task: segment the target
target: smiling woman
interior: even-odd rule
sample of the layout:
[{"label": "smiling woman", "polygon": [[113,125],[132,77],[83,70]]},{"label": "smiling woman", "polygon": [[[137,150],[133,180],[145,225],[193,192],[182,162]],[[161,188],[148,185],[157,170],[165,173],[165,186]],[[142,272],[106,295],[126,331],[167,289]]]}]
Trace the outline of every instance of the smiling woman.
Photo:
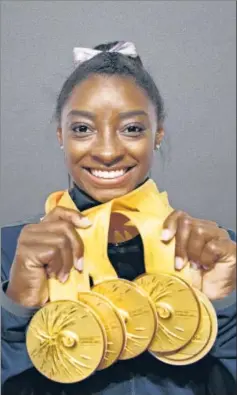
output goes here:
[{"label": "smiling woman", "polygon": [[[57,105],[58,133],[59,140],[64,149],[67,166],[74,182],[96,200],[103,202],[128,193],[145,180],[151,167],[154,148],[161,143],[164,133],[163,127],[164,113],[163,103],[158,90],[150,76],[142,66],[140,58],[132,58],[116,52],[102,52],[78,67],[65,83],[59,96]],[[117,46],[117,42],[106,45],[108,47],[100,46],[96,47],[97,50],[105,49],[108,51]]]},{"label": "smiling woman", "polygon": [[[147,96],[136,84],[133,80],[120,76],[91,75],[88,79],[75,88],[62,111],[61,124],[58,130],[58,137],[61,145],[63,145],[68,169],[75,183],[96,200],[103,202],[128,193],[145,180],[150,169],[155,145],[162,138],[157,129],[156,113],[153,104]],[[84,110],[89,108],[91,109],[90,115]]]},{"label": "smiling woman", "polygon": [[[82,395],[146,395],[229,395],[234,393],[236,354],[235,350],[236,312],[235,288],[236,268],[236,238],[233,232],[222,229],[215,222],[194,218],[184,212],[171,209],[165,194],[159,192],[149,176],[155,151],[159,148],[164,136],[164,104],[154,81],[145,69],[133,43],[127,42],[115,42],[101,45],[94,49],[76,48],[74,52],[76,68],[64,84],[58,98],[56,109],[58,141],[64,152],[66,167],[73,181],[71,190],[55,192],[47,200],[45,217],[38,223],[7,229],[2,239],[3,254],[2,267],[2,362],[3,395],[47,395],[55,394]],[[132,308],[129,313],[116,305],[117,299],[107,305],[108,316],[104,326],[108,332],[103,333],[99,318],[77,301],[74,306],[77,311],[75,333],[65,330],[75,317],[70,309],[54,318],[55,309],[46,302],[53,300],[51,284],[57,284],[59,290],[67,289],[70,295],[75,291],[70,287],[73,273],[83,272],[83,261],[89,250],[81,235],[90,234],[94,228],[97,236],[89,238],[94,256],[90,263],[99,275],[108,254],[110,273],[116,273],[111,297],[117,293],[120,282],[123,293],[118,293],[121,305],[130,291]],[[139,277],[146,272],[146,256],[154,260],[153,251],[167,251],[165,247],[174,245],[169,273],[162,274],[167,287],[151,287],[151,292],[178,300],[175,313],[167,301],[162,301],[157,311],[147,294],[135,285],[150,276]],[[155,196],[157,204],[150,223],[161,223],[160,234],[147,229],[155,240],[148,251],[139,231],[123,212],[107,212],[115,203],[120,208],[129,208],[135,215],[146,205],[146,215],[150,215]],[[119,349],[113,360],[126,359],[90,376],[102,360],[105,365],[113,354],[110,341],[106,344],[106,337],[113,325],[108,318],[112,313],[122,329],[117,332],[116,345],[132,344],[135,358],[129,359],[131,351],[128,346],[125,353]],[[33,366],[26,349],[26,332],[40,343],[31,353],[32,361],[37,353],[40,373]],[[156,321],[160,313],[157,337],[157,360],[147,353],[140,354],[148,347],[157,328]],[[81,349],[85,344],[96,345],[97,353],[75,355],[76,344]],[[71,373],[65,364],[64,355],[80,381],[69,386],[58,382],[66,382]],[[188,329],[193,337],[187,345],[183,324],[185,316]],[[100,293],[87,292],[97,297],[100,305],[106,305]],[[184,282],[181,277],[187,268],[191,284]],[[84,212],[89,209],[97,213],[90,221]],[[195,296],[200,290],[203,302],[201,310]],[[76,298],[86,297],[76,283]],[[104,226],[97,226],[97,221],[103,209]],[[50,378],[57,373],[58,383],[43,376],[46,369]],[[164,343],[173,353],[160,355]],[[156,262],[162,270],[167,270],[163,258]],[[91,325],[80,325],[80,318],[86,318]],[[55,348],[59,338],[64,340],[59,351]],[[95,341],[91,342],[92,332],[97,334]],[[47,314],[47,306],[51,306],[53,313]],[[129,332],[126,328],[132,323],[136,323]],[[147,217],[143,217],[142,227],[146,225]],[[105,245],[104,255],[98,252]],[[63,296],[59,291],[56,296],[61,300]],[[152,337],[142,336],[145,330]],[[200,355],[195,354],[196,347],[200,349]],[[103,343],[107,354],[102,355]],[[134,204],[134,195],[140,197]],[[219,331],[216,338],[217,318]],[[85,333],[83,338],[74,334]],[[199,320],[197,312],[204,314]],[[176,289],[178,282],[182,288]]]}]

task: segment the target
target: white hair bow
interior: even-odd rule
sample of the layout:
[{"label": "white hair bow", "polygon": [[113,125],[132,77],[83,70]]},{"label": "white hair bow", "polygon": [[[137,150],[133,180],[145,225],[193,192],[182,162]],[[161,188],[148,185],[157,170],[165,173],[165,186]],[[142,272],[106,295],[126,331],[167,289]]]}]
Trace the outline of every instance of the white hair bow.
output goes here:
[{"label": "white hair bow", "polygon": [[[77,66],[88,60],[92,59],[95,56],[103,52],[103,51],[88,48],[78,47],[80,48],[75,48],[73,49],[74,61],[75,65]],[[118,53],[135,58],[138,56],[137,53],[135,46],[132,42],[120,42],[106,52],[117,53]]]}]

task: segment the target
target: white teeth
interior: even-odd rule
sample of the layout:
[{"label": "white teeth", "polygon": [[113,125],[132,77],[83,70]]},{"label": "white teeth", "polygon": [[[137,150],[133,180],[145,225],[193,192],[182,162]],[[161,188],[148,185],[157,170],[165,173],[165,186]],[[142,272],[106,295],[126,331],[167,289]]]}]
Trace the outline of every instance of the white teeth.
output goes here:
[{"label": "white teeth", "polygon": [[110,171],[92,170],[91,168],[91,173],[96,177],[106,179],[112,179],[120,177],[124,175],[126,171],[125,169],[122,170]]}]

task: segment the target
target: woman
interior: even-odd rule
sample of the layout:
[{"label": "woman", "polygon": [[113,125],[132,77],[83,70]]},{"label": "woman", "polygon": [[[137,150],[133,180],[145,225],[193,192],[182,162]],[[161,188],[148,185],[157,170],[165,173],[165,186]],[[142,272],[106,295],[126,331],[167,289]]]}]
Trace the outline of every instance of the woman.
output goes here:
[{"label": "woman", "polygon": [[[200,279],[202,275],[202,290],[213,303],[218,316],[219,332],[214,346],[207,356],[195,364],[185,367],[176,367],[163,364],[146,353],[136,359],[120,362],[80,383],[67,385],[51,382],[38,373],[33,367],[26,351],[25,332],[32,316],[48,299],[47,278],[55,275],[61,282],[66,282],[72,265],[79,270],[83,270],[83,244],[75,231],[75,227],[82,228],[91,226],[90,221],[83,214],[84,210],[129,193],[147,180],[154,152],[160,145],[164,136],[164,111],[162,99],[156,86],[140,60],[132,43],[116,42],[98,46],[95,50],[76,49],[74,53],[77,67],[64,84],[57,101],[58,141],[64,152],[66,165],[74,183],[69,194],[81,213],[58,206],[38,223],[5,230],[3,234],[2,293],[3,304],[2,325],[2,368],[3,394],[97,394],[106,395],[135,394],[139,395],[154,394],[185,395],[210,394],[233,394],[235,385],[235,368],[236,354],[235,350],[236,310],[235,288],[236,266],[236,246],[234,233],[221,228],[214,222],[193,218],[185,212],[173,211],[163,224],[162,241],[167,242],[176,236],[175,269],[180,271],[187,261],[191,261],[192,284],[200,288]],[[108,254],[111,262],[120,277],[132,280],[144,271],[142,242],[139,235],[121,244],[109,243]]]}]

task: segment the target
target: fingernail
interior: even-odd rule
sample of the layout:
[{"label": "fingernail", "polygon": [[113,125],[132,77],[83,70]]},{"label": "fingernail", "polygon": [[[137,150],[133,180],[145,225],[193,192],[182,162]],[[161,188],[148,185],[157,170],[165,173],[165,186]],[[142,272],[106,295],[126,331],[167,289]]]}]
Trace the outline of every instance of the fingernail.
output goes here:
[{"label": "fingernail", "polygon": [[199,270],[200,268],[200,264],[192,261],[190,261],[190,263],[191,267],[195,270]]},{"label": "fingernail", "polygon": [[84,227],[86,228],[92,225],[92,222],[88,219],[90,218],[85,217],[81,217],[77,222],[79,227]]},{"label": "fingernail", "polygon": [[75,267],[78,271],[82,271],[83,269],[83,258],[81,258],[76,261],[74,267],[75,265]]},{"label": "fingernail", "polygon": [[185,263],[184,262],[183,258],[179,257],[176,257],[175,260],[175,267],[177,270],[181,270],[184,266]]},{"label": "fingernail", "polygon": [[162,232],[161,236],[161,240],[164,241],[169,241],[172,237],[171,231],[168,229],[164,229]]},{"label": "fingernail", "polygon": [[209,266],[203,265],[202,268],[206,271],[210,270],[210,267]]},{"label": "fingernail", "polygon": [[66,273],[62,274],[60,274],[58,275],[58,279],[59,279],[61,283],[65,283],[68,279],[69,275],[69,273],[64,274]]}]

